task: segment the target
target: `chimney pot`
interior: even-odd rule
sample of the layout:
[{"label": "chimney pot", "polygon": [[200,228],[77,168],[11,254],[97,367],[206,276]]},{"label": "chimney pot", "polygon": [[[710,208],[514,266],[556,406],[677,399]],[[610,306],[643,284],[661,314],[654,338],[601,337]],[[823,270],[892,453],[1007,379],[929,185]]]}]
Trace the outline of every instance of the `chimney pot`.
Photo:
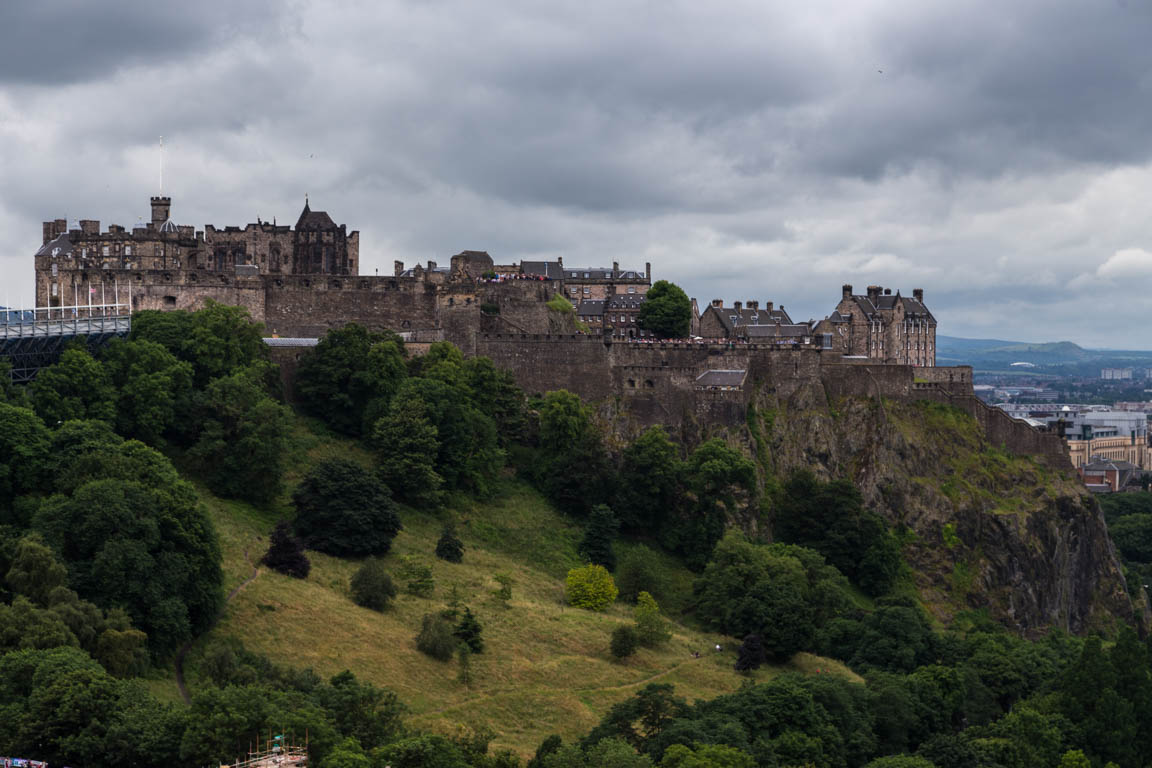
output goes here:
[{"label": "chimney pot", "polygon": [[913,288],[913,296],[916,301],[923,303],[924,292],[922,288]]},{"label": "chimney pot", "polygon": [[758,300],[747,300],[747,307],[752,310],[759,310],[759,304]]},{"label": "chimney pot", "polygon": [[851,297],[853,289],[853,286],[850,284],[844,284],[842,287],[842,297],[846,299]]},{"label": "chimney pot", "polygon": [[773,312],[774,302],[769,301],[765,303],[765,308],[767,312]]},{"label": "chimney pot", "polygon": [[723,304],[722,299],[714,299],[710,302],[712,307],[721,308]]},{"label": "chimney pot", "polygon": [[738,301],[735,301],[733,305],[736,312],[739,313],[742,309],[742,302]]}]

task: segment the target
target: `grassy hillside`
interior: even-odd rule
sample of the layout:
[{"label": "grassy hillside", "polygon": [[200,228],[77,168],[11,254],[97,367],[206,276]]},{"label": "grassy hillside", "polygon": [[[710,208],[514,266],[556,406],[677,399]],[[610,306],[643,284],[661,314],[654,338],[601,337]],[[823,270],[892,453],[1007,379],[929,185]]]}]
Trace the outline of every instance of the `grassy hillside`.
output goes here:
[{"label": "grassy hillside", "polygon": [[[695,630],[684,623],[673,623],[674,638],[660,649],[643,649],[622,664],[611,657],[607,646],[612,627],[631,619],[631,607],[619,603],[602,615],[565,606],[562,580],[568,568],[581,563],[575,549],[580,529],[554,511],[533,489],[509,477],[495,498],[486,501],[458,500],[453,507],[467,551],[462,565],[437,560],[432,554],[443,521],[439,516],[404,510],[404,528],[385,562],[394,569],[401,555],[418,554],[435,568],[436,594],[427,599],[401,593],[391,611],[381,614],[357,607],[348,596],[348,584],[359,563],[310,552],[313,568],[308,580],[300,581],[264,570],[231,601],[220,624],[194,648],[188,659],[188,684],[193,694],[203,683],[196,671],[198,653],[212,637],[233,636],[279,663],[312,668],[325,677],[349,668],[360,677],[395,691],[410,710],[413,726],[448,733],[462,724],[496,731],[495,745],[528,754],[551,732],[569,739],[586,733],[610,707],[652,681],[674,683],[679,694],[689,698],[710,697],[735,689],[746,679],[732,670],[735,652],[731,639]],[[457,682],[457,665],[435,661],[417,651],[413,640],[424,614],[441,610],[453,583],[484,625],[485,653],[473,657],[475,681],[469,688]],[[270,512],[214,497],[202,487],[200,492],[220,535],[228,591],[250,577],[277,516],[288,512],[287,500]],[[310,462],[333,454],[368,460],[352,442],[313,435],[302,423],[297,432],[298,450],[290,477],[297,479]],[[665,579],[682,598],[665,601],[673,610],[689,591],[692,575],[670,557],[664,561]],[[804,672],[853,675],[839,663],[801,654],[790,665]],[[495,573],[508,573],[514,578],[513,598],[506,608],[491,598]],[[173,683],[154,680],[154,691],[178,699]],[[778,673],[784,668],[764,668],[756,674],[760,680]],[[718,642],[725,647],[721,654],[711,650]]]}]

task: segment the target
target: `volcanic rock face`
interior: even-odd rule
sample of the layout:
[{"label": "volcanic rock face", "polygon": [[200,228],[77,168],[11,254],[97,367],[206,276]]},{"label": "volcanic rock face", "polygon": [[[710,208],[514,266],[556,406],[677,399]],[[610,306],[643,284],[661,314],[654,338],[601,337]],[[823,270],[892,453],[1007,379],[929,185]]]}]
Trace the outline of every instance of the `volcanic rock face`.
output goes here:
[{"label": "volcanic rock face", "polygon": [[[1052,626],[1076,633],[1136,620],[1133,604],[1099,507],[1070,471],[1060,471],[1033,457],[1014,455],[988,443],[975,419],[959,410],[930,402],[905,404],[861,398],[828,399],[819,383],[795,390],[785,401],[764,393],[756,395],[744,445],[757,457],[767,477],[785,478],[794,470],[807,469],[824,478],[849,477],[862,492],[867,505],[882,514],[893,527],[906,529],[904,553],[925,606],[945,623],[963,611],[979,611],[1024,635],[1038,635]],[[1139,592],[1140,622],[1150,614],[1146,594]],[[750,518],[745,524],[751,529],[761,522]]]}]

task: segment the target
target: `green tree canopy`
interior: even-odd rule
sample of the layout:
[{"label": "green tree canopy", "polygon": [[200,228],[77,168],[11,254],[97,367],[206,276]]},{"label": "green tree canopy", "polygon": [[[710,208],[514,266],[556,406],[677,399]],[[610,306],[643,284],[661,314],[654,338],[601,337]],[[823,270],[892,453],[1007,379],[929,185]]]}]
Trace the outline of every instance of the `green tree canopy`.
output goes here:
[{"label": "green tree canopy", "polygon": [[116,389],[116,427],[121,434],[155,444],[173,424],[182,408],[186,411],[192,385],[193,369],[189,363],[180,361],[164,346],[156,342],[143,340],[129,341],[114,339],[101,359]]},{"label": "green tree canopy", "polygon": [[315,348],[301,358],[296,376],[296,392],[302,406],[337,430],[346,434],[359,435],[366,427],[365,421],[369,407],[378,412],[385,409],[407,373],[402,339],[393,332],[372,332],[354,322],[327,332]]},{"label": "green tree canopy", "polygon": [[393,399],[386,415],[377,421],[371,437],[380,463],[380,477],[399,499],[415,506],[433,507],[441,500],[444,479],[436,470],[440,447],[437,428],[428,415],[428,407],[423,398],[416,393],[406,393]]},{"label": "green tree canopy", "polygon": [[268,346],[263,343],[263,326],[252,321],[249,311],[242,307],[224,305],[209,299],[203,308],[194,312],[147,310],[133,314],[131,340],[147,340],[161,344],[178,358],[191,364],[194,370],[194,384],[202,389],[212,379],[228,375],[269,358]]},{"label": "green tree canopy", "polygon": [[52,428],[70,419],[96,419],[113,423],[116,417],[116,390],[106,369],[92,357],[86,349],[74,347],[63,351],[58,362],[42,370],[30,386],[31,401],[35,412]]},{"label": "green tree canopy", "polygon": [[594,507],[588,519],[583,536],[578,546],[579,553],[591,563],[602,565],[611,572],[616,569],[616,557],[613,547],[619,524],[612,510],[606,505],[601,504]]},{"label": "green tree canopy", "polygon": [[0,403],[0,515],[10,511],[17,496],[36,490],[44,480],[47,468],[49,433],[41,419],[30,410],[5,403]]},{"label": "green tree canopy", "polygon": [[301,482],[292,497],[296,510],[295,528],[310,547],[329,554],[347,556],[384,555],[390,550],[392,540],[402,528],[396,507],[387,488],[373,474],[354,462],[343,459],[329,459],[314,466]]},{"label": "green tree canopy", "polygon": [[679,448],[669,437],[663,427],[657,425],[647,429],[622,452],[618,498],[615,508],[624,528],[633,531],[646,531],[659,530],[666,519],[674,518],[680,503],[682,479],[684,475],[683,463],[679,457]]},{"label": "green tree canopy", "polygon": [[660,338],[684,338],[689,335],[691,319],[691,302],[686,293],[677,285],[668,281],[660,280],[653,284],[645,296],[645,301],[639,306],[638,323],[641,328]]}]

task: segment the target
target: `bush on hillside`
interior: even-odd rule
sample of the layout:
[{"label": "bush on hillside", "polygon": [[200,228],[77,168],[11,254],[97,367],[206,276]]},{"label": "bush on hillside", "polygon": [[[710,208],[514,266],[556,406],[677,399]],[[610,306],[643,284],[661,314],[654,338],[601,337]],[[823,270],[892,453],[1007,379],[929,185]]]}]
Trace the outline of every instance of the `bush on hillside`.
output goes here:
[{"label": "bush on hillside", "polygon": [[566,579],[566,595],[568,603],[573,606],[595,611],[603,611],[617,598],[618,591],[609,572],[601,565],[591,564],[586,566],[569,570]]},{"label": "bush on hillside", "polygon": [[445,526],[439,539],[436,544],[435,553],[436,557],[454,563],[458,563],[462,562],[464,551],[464,545],[457,535],[454,525],[449,524]]},{"label": "bush on hillside", "polygon": [[640,593],[646,592],[662,600],[666,589],[656,553],[648,547],[641,545],[629,550],[621,556],[615,574],[615,579],[621,599],[635,603]]},{"label": "bush on hillside", "polygon": [[293,495],[293,501],[296,508],[295,528],[311,548],[337,556],[385,555],[390,549],[392,540],[402,527],[397,511],[388,489],[373,474],[354,462],[343,459],[330,459],[317,464],[303,479]]},{"label": "bush on hillside", "polygon": [[613,656],[620,660],[634,654],[640,644],[638,635],[636,629],[630,625],[619,625],[612,632],[610,644],[610,650]]},{"label": "bush on hillside", "polygon": [[301,542],[294,534],[288,522],[281,520],[275,527],[270,536],[270,545],[261,562],[270,568],[286,575],[301,579],[306,578],[310,571],[310,562],[304,552]]},{"label": "bush on hillside", "polygon": [[459,642],[450,623],[440,616],[432,614],[424,614],[420,631],[416,638],[416,645],[419,650],[432,658],[442,661],[447,661],[452,659]]},{"label": "bush on hillside", "polygon": [[671,633],[668,628],[667,623],[661,616],[659,606],[653,597],[647,592],[640,592],[634,612],[638,639],[641,645],[652,647],[662,644],[671,638]]},{"label": "bush on hillside", "polygon": [[389,608],[397,592],[396,588],[389,574],[385,571],[383,563],[378,559],[371,557],[367,558],[351,579],[350,586],[352,597],[356,604],[369,609],[381,612]]}]

